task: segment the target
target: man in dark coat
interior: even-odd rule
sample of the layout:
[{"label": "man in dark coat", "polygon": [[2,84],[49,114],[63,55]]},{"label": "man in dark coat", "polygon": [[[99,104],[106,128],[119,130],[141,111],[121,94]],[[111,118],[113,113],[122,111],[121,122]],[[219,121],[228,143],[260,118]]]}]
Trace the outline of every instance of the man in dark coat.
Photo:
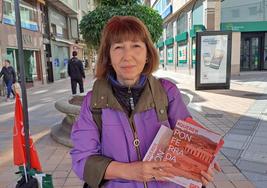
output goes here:
[{"label": "man in dark coat", "polygon": [[76,94],[77,82],[79,85],[80,93],[82,93],[84,92],[83,81],[85,79],[85,75],[83,65],[81,61],[75,56],[77,56],[77,52],[75,51],[73,51],[72,55],[73,57],[69,60],[68,65],[68,75],[69,75],[71,79],[71,83],[72,93],[74,95]]},{"label": "man in dark coat", "polygon": [[15,99],[15,94],[12,88],[13,83],[17,82],[16,81],[16,76],[14,68],[10,65],[10,61],[9,60],[5,60],[4,63],[4,65],[0,73],[0,79],[3,75],[3,79],[7,88],[7,100],[6,98],[7,102],[10,98],[11,92],[13,95]]}]

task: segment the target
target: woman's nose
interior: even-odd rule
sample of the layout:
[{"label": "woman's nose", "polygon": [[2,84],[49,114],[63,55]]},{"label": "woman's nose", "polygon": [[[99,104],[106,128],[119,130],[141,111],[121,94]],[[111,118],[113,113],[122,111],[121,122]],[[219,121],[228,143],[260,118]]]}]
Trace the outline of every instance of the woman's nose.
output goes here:
[{"label": "woman's nose", "polygon": [[127,47],[125,47],[124,52],[124,58],[127,59],[131,58],[132,54],[132,52],[131,48]]}]

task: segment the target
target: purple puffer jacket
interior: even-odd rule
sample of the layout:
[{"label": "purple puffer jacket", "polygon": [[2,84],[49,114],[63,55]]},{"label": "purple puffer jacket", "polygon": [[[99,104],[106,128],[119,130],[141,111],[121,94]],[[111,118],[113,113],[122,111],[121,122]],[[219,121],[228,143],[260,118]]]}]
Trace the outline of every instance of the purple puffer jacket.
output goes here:
[{"label": "purple puffer jacket", "polygon": [[[92,155],[102,155],[110,158],[113,160],[121,162],[131,162],[138,161],[138,157],[134,145],[132,144],[134,140],[132,130],[130,126],[128,116],[122,111],[115,109],[110,106],[106,108],[102,109],[102,132],[101,143],[99,139],[99,132],[95,123],[92,117],[92,113],[89,109],[92,94],[91,90],[85,97],[81,109],[80,115],[73,127],[71,138],[74,146],[70,153],[72,158],[72,167],[74,171],[80,179],[83,179],[84,168],[87,158]],[[141,157],[143,158],[162,124],[163,125],[173,128],[177,119],[184,119],[190,116],[190,115],[182,99],[181,94],[176,85],[166,80],[161,79],[161,83],[167,94],[168,98],[168,115],[169,121],[162,122],[158,122],[157,115],[155,109],[152,107],[141,112],[135,113],[133,117],[134,122],[140,142]],[[130,181],[118,179],[118,180],[107,181],[104,185],[105,188],[118,188],[122,187],[133,188],[143,188],[144,186],[143,182]],[[177,185],[169,182],[162,182],[152,181],[147,183],[149,188],[181,188]],[[145,103],[149,103],[149,101],[138,101]]]}]

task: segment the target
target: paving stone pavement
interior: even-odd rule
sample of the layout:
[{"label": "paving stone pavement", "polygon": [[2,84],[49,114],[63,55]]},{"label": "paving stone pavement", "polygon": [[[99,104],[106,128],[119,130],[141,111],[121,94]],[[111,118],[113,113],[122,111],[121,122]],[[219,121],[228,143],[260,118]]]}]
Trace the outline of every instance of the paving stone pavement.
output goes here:
[{"label": "paving stone pavement", "polygon": [[[245,175],[251,180],[253,181],[257,188],[266,188],[267,186],[267,136],[267,87],[262,94],[259,94],[255,102],[248,110],[244,116],[242,116],[232,129],[229,131],[225,137],[226,143],[223,152],[242,172]],[[239,138],[238,141],[234,139]]]},{"label": "paving stone pavement", "polygon": [[[163,77],[167,77],[175,81],[182,92],[188,97],[190,102],[188,106],[193,117],[208,128],[223,135],[225,140],[225,145],[218,157],[218,161],[223,171],[215,174],[213,183],[209,184],[207,188],[260,188],[267,187],[267,179],[266,175],[267,165],[265,152],[267,153],[266,135],[267,131],[266,125],[267,119],[267,113],[265,103],[266,102],[267,74],[256,76],[261,78],[255,78],[255,74],[237,77],[232,80],[230,90],[220,90],[198,91],[194,91],[194,75],[188,75],[187,70],[177,71],[178,72],[161,70],[156,73],[156,76]],[[36,143],[36,145],[44,171],[53,175],[53,181],[55,188],[81,188],[83,183],[76,176],[71,169],[71,160],[69,154],[69,148],[63,146],[52,140],[48,130]],[[16,171],[16,167],[11,168],[8,165],[4,170],[5,174],[0,176],[1,187],[13,188],[15,183],[11,184],[10,177],[15,180],[14,172]]]}]

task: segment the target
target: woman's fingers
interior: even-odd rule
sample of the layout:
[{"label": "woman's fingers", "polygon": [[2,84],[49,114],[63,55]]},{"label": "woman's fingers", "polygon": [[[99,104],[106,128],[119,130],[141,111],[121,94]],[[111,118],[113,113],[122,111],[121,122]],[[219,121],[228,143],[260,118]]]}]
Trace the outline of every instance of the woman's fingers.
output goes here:
[{"label": "woman's fingers", "polygon": [[222,171],[220,166],[218,162],[215,162],[214,164],[214,168],[219,172],[221,172]]},{"label": "woman's fingers", "polygon": [[208,185],[209,182],[203,177],[201,177],[202,184],[205,186]]},{"label": "woman's fingers", "polygon": [[203,184],[206,185],[210,182],[213,181],[214,177],[213,179],[214,172],[210,169],[209,168],[208,172],[201,171],[202,178],[201,179]]},{"label": "woman's fingers", "polygon": [[167,162],[149,162],[151,166],[152,167],[156,169],[159,169],[171,167],[173,166],[171,163]]},{"label": "woman's fingers", "polygon": [[171,163],[167,162],[147,162],[146,165],[146,172],[148,173],[145,173],[146,175],[145,179],[148,181],[167,181],[163,178],[166,177],[173,177],[175,176],[171,173],[170,173],[169,169],[173,167],[173,165]]}]

